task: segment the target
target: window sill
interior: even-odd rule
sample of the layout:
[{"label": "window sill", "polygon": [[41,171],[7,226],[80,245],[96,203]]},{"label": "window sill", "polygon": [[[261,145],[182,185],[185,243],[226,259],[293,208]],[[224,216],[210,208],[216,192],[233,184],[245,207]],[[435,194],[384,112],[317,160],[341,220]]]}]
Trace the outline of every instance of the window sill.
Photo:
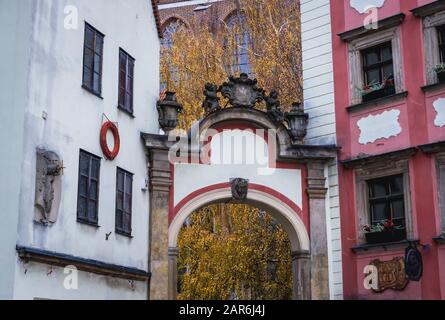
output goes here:
[{"label": "window sill", "polygon": [[439,83],[429,84],[431,85],[426,85],[422,87],[421,88],[423,92],[428,92],[433,91],[437,89],[445,89],[445,83],[441,83],[437,82]]},{"label": "window sill", "polygon": [[129,239],[133,239],[135,237],[130,234],[132,233],[128,233],[121,231],[115,230],[115,233],[118,235],[129,238]]},{"label": "window sill", "polygon": [[84,85],[81,86],[81,87],[88,92],[94,95],[102,100],[104,99],[101,95],[101,94],[94,91],[88,87]]},{"label": "window sill", "polygon": [[370,107],[382,106],[382,105],[391,103],[397,101],[401,100],[407,97],[408,93],[409,92],[405,91],[403,92],[397,93],[373,100],[353,105],[350,106],[346,108],[348,112],[352,112],[369,108]]},{"label": "window sill", "polygon": [[[406,248],[409,244],[410,241],[406,240],[401,241],[385,243],[375,244],[364,244],[352,247],[351,248],[352,251],[356,254],[365,254],[369,252],[390,251],[400,250],[402,248]],[[419,240],[412,240],[412,242],[416,243],[416,244],[420,243]]]},{"label": "window sill", "polygon": [[118,105],[117,107],[118,109],[119,110],[126,114],[132,118],[134,119],[135,118],[134,113],[133,113]]},{"label": "window sill", "polygon": [[445,235],[440,235],[442,236],[434,237],[433,240],[434,242],[439,245],[445,245]]},{"label": "window sill", "polygon": [[81,224],[93,227],[97,229],[98,229],[101,227],[97,224],[99,223],[96,223],[84,220],[77,218],[77,222]]}]

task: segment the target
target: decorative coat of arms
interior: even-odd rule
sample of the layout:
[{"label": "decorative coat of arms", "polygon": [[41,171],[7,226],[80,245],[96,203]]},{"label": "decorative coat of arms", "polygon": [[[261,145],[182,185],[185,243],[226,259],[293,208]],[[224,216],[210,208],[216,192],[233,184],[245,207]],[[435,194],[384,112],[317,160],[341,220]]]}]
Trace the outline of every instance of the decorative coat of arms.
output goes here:
[{"label": "decorative coat of arms", "polygon": [[247,199],[248,187],[249,180],[241,178],[236,178],[231,180],[231,185],[232,199],[238,201],[243,201]]},{"label": "decorative coat of arms", "polygon": [[384,291],[390,289],[401,291],[405,289],[409,281],[406,277],[405,268],[405,259],[402,257],[396,257],[389,261],[382,261],[378,259],[373,260],[370,264],[375,266],[378,271],[378,289],[373,289],[373,291],[379,293]]},{"label": "decorative coat of arms", "polygon": [[219,90],[223,96],[228,99],[230,104],[234,107],[255,107],[255,104],[264,100],[264,90],[257,87],[257,79],[250,79],[247,74],[241,73],[239,78],[229,77],[229,82],[225,82],[219,89]]},{"label": "decorative coat of arms", "polygon": [[414,243],[410,241],[409,247],[405,251],[405,267],[406,277],[410,280],[415,281],[419,281],[423,274],[423,260],[421,254]]}]

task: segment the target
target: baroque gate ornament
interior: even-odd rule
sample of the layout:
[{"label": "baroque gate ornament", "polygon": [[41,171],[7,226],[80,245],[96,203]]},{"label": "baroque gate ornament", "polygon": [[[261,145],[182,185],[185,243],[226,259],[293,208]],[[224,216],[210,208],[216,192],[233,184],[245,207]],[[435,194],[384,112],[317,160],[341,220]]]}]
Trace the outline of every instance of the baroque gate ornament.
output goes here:
[{"label": "baroque gate ornament", "polygon": [[240,178],[236,178],[231,180],[231,185],[232,199],[236,201],[245,201],[247,198],[248,189],[248,185],[249,181],[246,179]]},{"label": "baroque gate ornament", "polygon": [[375,266],[378,271],[378,289],[373,289],[374,292],[380,293],[388,289],[392,289],[394,290],[401,291],[405,289],[409,281],[406,277],[405,268],[405,263],[404,258],[400,257],[396,257],[389,261],[382,261],[378,259],[373,260],[370,264]]},{"label": "baroque gate ornament", "polygon": [[241,73],[239,79],[232,76],[229,77],[229,82],[225,82],[219,89],[219,90],[223,96],[228,99],[230,104],[234,107],[255,107],[255,104],[264,100],[264,90],[257,87],[257,79],[250,79],[246,73]]}]

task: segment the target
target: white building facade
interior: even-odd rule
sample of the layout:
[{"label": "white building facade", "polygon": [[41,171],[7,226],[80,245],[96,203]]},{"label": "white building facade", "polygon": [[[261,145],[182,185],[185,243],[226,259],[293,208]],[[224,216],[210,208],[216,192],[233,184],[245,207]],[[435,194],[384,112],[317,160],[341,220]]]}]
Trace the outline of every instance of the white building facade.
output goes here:
[{"label": "white building facade", "polygon": [[[334,99],[334,87],[331,26],[330,0],[300,0],[301,14],[303,81],[305,111],[309,114],[309,124],[306,142],[310,144],[336,144],[335,108]],[[343,285],[340,216],[338,178],[337,161],[331,161],[326,168],[328,194],[326,205],[327,209],[328,244],[330,281],[329,285],[331,298],[336,300],[343,299]]]},{"label": "white building facade", "polygon": [[[1,163],[0,203],[3,219],[0,229],[0,299],[147,299],[149,278],[149,199],[146,186],[147,174],[147,160],[140,132],[158,133],[156,102],[159,96],[159,42],[155,11],[149,0],[33,0],[0,0],[0,37],[6,45],[2,52],[0,79],[0,127]],[[108,122],[112,122],[120,135],[120,151],[112,161],[106,156],[100,142],[101,127]],[[110,149],[117,144],[109,130],[104,137]],[[54,164],[57,168],[57,174],[52,174],[50,168]],[[85,194],[83,182],[88,185]]]}]

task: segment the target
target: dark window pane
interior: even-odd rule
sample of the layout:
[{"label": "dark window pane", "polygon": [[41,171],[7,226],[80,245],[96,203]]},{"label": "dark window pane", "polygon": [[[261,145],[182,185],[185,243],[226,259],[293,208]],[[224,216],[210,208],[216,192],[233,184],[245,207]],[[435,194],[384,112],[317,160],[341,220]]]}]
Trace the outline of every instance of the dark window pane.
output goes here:
[{"label": "dark window pane", "polygon": [[389,217],[389,214],[388,209],[386,203],[377,203],[373,205],[372,206],[372,217],[373,223],[379,222],[385,220]]},{"label": "dark window pane", "polygon": [[120,171],[119,173],[118,171],[117,178],[117,185],[118,191],[122,191],[123,193],[124,189],[124,173]]},{"label": "dark window pane", "polygon": [[78,216],[82,218],[86,218],[87,216],[87,199],[83,197],[79,197],[78,200]]},{"label": "dark window pane", "polygon": [[84,67],[83,74],[83,84],[88,87],[91,88],[90,83],[92,83],[92,71],[86,67]]},{"label": "dark window pane", "polygon": [[79,170],[81,174],[85,175],[89,175],[89,160],[90,160],[88,156],[81,154],[80,157],[80,166]]},{"label": "dark window pane", "polygon": [[383,76],[386,80],[387,79],[393,78],[393,65],[391,64],[389,65],[387,65],[383,67]]},{"label": "dark window pane", "polygon": [[123,227],[125,232],[130,233],[131,231],[131,219],[130,215],[124,213],[123,216]]},{"label": "dark window pane", "polygon": [[385,196],[387,195],[386,185],[385,181],[375,181],[377,182],[372,182],[371,187],[371,197],[374,198]]},{"label": "dark window pane", "polygon": [[96,202],[94,200],[90,200],[88,203],[88,217],[93,223],[96,219]]},{"label": "dark window pane", "polygon": [[378,69],[372,69],[366,72],[367,84],[377,84],[381,82],[380,77],[380,70]]},{"label": "dark window pane", "polygon": [[96,73],[100,73],[101,71],[101,56],[97,54],[95,54],[94,57],[94,70]]},{"label": "dark window pane", "polygon": [[96,48],[95,52],[101,55],[102,55],[103,51],[103,37],[98,35],[96,39]]},{"label": "dark window pane", "polygon": [[127,195],[124,198],[124,211],[127,212],[131,212],[131,196]]},{"label": "dark window pane", "polygon": [[131,193],[132,187],[132,176],[128,174],[126,175],[125,184],[125,190],[127,193]]},{"label": "dark window pane", "polygon": [[123,211],[121,210],[117,210],[116,215],[116,228],[121,229],[123,229]]},{"label": "dark window pane", "polygon": [[94,73],[93,78],[93,89],[95,92],[99,92],[100,90],[100,74]]},{"label": "dark window pane", "polygon": [[134,75],[134,60],[130,59],[128,65],[128,72],[131,77],[135,76]]},{"label": "dark window pane", "polygon": [[367,66],[375,64],[379,62],[379,57],[378,52],[370,52],[366,54],[365,55],[365,65]]},{"label": "dark window pane", "polygon": [[382,58],[382,62],[384,62],[392,59],[392,52],[391,47],[384,47],[381,52]]},{"label": "dark window pane", "polygon": [[393,219],[403,218],[404,216],[404,201],[402,200],[397,200],[392,202],[392,215]]},{"label": "dark window pane", "polygon": [[91,28],[87,26],[85,32],[85,47],[93,49],[94,47],[94,32]]},{"label": "dark window pane", "polygon": [[88,69],[93,69],[94,65],[94,58],[93,60],[94,55],[93,50],[86,48],[85,51],[84,59],[84,63],[85,67],[90,68]]},{"label": "dark window pane", "polygon": [[391,194],[402,194],[403,192],[403,176],[397,176],[390,180],[390,190]]},{"label": "dark window pane", "polygon": [[121,192],[117,192],[116,206],[118,210],[123,210],[124,194]]},{"label": "dark window pane", "polygon": [[88,195],[88,177],[82,176],[80,176],[79,181],[79,195],[87,197]]},{"label": "dark window pane", "polygon": [[89,194],[89,198],[92,199],[96,200],[97,198],[97,191],[98,187],[97,186],[97,182],[93,180],[90,183]]},{"label": "dark window pane", "polygon": [[91,177],[97,179],[99,179],[99,172],[100,164],[99,160],[95,159],[92,159],[92,161],[91,166],[92,164],[91,173]]}]

